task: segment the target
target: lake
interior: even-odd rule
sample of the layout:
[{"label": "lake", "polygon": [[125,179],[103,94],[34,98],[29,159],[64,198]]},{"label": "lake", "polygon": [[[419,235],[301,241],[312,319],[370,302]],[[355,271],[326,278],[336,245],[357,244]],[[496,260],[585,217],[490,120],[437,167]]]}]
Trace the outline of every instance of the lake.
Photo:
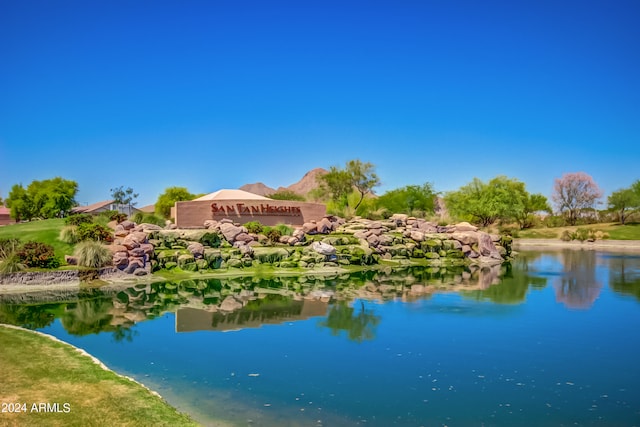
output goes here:
[{"label": "lake", "polygon": [[133,377],[163,395],[169,402],[205,425],[216,425],[219,420],[243,426],[640,426],[640,256],[588,251],[565,250],[552,252],[523,252],[512,264],[490,269],[462,269],[408,268],[398,271],[381,270],[327,278],[307,277],[206,279],[138,285],[129,289],[88,289],[65,295],[48,295],[45,303],[30,295],[20,304],[0,294],[0,322],[17,324],[43,331],[88,351],[115,371]]}]

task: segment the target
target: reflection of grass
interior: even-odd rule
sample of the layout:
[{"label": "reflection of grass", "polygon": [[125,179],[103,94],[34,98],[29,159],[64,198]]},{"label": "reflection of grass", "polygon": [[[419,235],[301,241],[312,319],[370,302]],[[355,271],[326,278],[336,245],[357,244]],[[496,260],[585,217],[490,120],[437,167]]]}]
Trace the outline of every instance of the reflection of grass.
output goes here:
[{"label": "reflection of grass", "polygon": [[[3,372],[1,403],[27,402],[26,412],[1,414],[5,425],[35,426],[43,425],[197,425],[186,416],[178,413],[161,399],[138,384],[103,369],[68,345],[41,336],[31,332],[0,327],[0,366],[6,367]],[[57,403],[59,412],[30,412],[33,402]],[[64,412],[66,403],[70,411]]]}]

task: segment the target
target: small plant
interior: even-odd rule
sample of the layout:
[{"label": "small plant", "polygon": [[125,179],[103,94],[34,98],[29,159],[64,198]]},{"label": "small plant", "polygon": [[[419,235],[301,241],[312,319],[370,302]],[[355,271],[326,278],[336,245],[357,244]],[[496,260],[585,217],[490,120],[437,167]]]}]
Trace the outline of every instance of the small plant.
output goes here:
[{"label": "small plant", "polygon": [[277,243],[282,235],[281,231],[275,228],[269,227],[265,227],[264,232],[265,235],[271,244],[273,244]]},{"label": "small plant", "polygon": [[89,214],[75,214],[65,218],[65,224],[68,225],[73,226],[77,226],[83,223],[89,223],[93,222],[93,217]]},{"label": "small plant", "polygon": [[83,241],[88,240],[109,242],[113,241],[113,234],[111,230],[103,225],[97,224],[91,223],[93,224],[82,224],[78,226],[77,231],[78,241]]},{"label": "small plant", "polygon": [[62,228],[60,232],[59,239],[63,242],[70,244],[75,244],[79,241],[78,232],[78,226],[74,225],[69,225]]},{"label": "small plant", "polygon": [[251,221],[244,224],[244,227],[247,229],[248,233],[258,234],[263,232],[264,226],[258,221]]},{"label": "small plant", "polygon": [[14,253],[9,256],[1,260],[0,261],[0,273],[5,274],[14,273],[20,271],[22,271],[25,267],[20,261],[17,255]]},{"label": "small plant", "polygon": [[86,241],[78,244],[75,249],[74,254],[78,261],[79,266],[91,268],[98,268],[110,265],[112,262],[113,257],[110,250],[101,243],[93,241]]},{"label": "small plant", "polygon": [[573,235],[573,239],[581,241],[579,242],[583,242],[589,238],[589,230],[584,228],[578,228]]},{"label": "small plant", "polygon": [[30,241],[32,242],[27,242],[16,251],[16,255],[20,263],[21,263],[28,267],[51,268],[56,268],[60,265],[59,261],[55,258],[54,249],[52,246],[44,243]]},{"label": "small plant", "polygon": [[280,231],[281,235],[285,235],[290,236],[293,234],[293,228],[284,224],[279,224],[273,227],[273,228],[279,231]]},{"label": "small plant", "polygon": [[573,240],[573,237],[571,232],[568,231],[570,230],[564,230],[559,238],[563,241],[567,242]]},{"label": "small plant", "polygon": [[0,240],[0,261],[8,258],[15,254],[21,243],[19,239],[13,238],[5,238]]}]

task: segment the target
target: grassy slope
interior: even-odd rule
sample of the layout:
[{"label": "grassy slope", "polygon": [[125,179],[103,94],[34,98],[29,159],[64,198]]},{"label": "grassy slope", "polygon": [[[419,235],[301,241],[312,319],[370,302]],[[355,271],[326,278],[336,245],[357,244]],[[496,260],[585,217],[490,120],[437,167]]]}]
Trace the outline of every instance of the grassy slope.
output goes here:
[{"label": "grassy slope", "polygon": [[605,223],[601,224],[593,224],[582,226],[547,228],[537,228],[519,231],[519,237],[526,238],[547,238],[551,239],[560,237],[564,230],[574,231],[578,228],[583,228],[600,230],[609,234],[609,239],[620,240],[640,240],[640,223],[627,224],[623,226],[617,223]]},{"label": "grassy slope", "polygon": [[[134,426],[146,425],[175,426],[198,425],[185,415],[179,413],[159,398],[138,384],[101,368],[72,347],[28,331],[0,327],[0,364],[3,368],[2,381],[0,388],[0,403],[27,403],[27,413],[0,413],[0,426],[101,426],[105,425]],[[32,404],[40,402],[54,404],[70,403],[70,413],[43,413],[29,412]]]},{"label": "grassy slope", "polygon": [[61,229],[65,226],[64,219],[50,219],[48,220],[34,221],[26,223],[13,224],[0,227],[0,238],[17,238],[24,242],[31,240],[46,243],[54,247],[56,256],[63,261],[65,254],[72,255],[74,246],[67,244],[57,239]]}]

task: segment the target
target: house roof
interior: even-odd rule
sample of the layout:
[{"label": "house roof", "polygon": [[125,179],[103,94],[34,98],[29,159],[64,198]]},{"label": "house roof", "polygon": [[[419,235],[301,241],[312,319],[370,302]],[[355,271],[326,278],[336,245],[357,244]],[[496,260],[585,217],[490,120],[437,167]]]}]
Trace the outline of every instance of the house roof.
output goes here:
[{"label": "house roof", "polygon": [[75,207],[70,211],[73,213],[88,213],[114,203],[114,200],[108,200],[99,202],[86,206],[79,206]]},{"label": "house roof", "polygon": [[0,206],[0,215],[10,215],[10,209],[4,206]]},{"label": "house roof", "polygon": [[139,208],[135,208],[138,210],[145,213],[154,213],[155,211],[155,204],[151,204]]},{"label": "house roof", "polygon": [[272,200],[272,199],[252,193],[246,191],[234,189],[222,189],[217,191],[198,198],[194,199],[195,201],[218,200]]}]

